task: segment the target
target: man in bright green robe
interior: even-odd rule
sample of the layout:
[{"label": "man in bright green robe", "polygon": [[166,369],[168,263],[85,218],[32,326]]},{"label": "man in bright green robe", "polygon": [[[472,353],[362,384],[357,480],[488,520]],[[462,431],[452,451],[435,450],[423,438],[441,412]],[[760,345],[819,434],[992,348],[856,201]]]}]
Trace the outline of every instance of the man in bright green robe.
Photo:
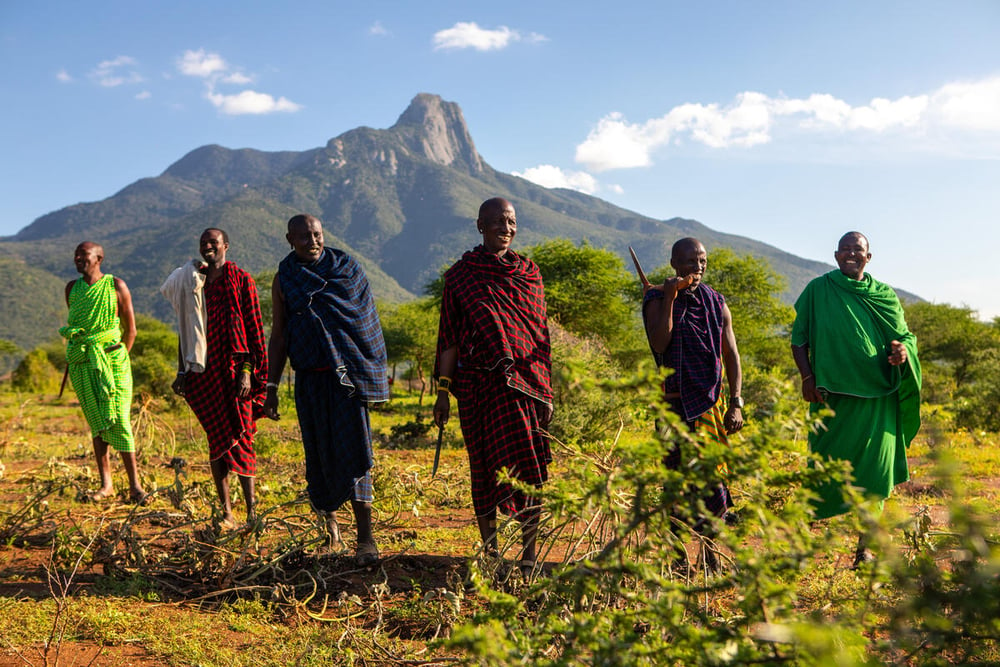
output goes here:
[{"label": "man in bright green robe", "polygon": [[[867,238],[856,231],[843,235],[834,256],[840,268],[810,281],[795,304],[796,316],[791,339],[793,356],[802,377],[802,394],[813,413],[827,407],[835,413],[824,421],[824,428],[808,436],[811,450],[827,458],[851,461],[854,484],[881,501],[889,496],[894,486],[909,479],[906,450],[920,426],[919,414],[921,375],[915,336],[908,330],[900,301],[891,287],[866,274],[864,269],[871,257]],[[816,490],[821,497],[816,506],[815,518],[825,518],[848,511],[840,486],[828,485]]]},{"label": "man in bright green robe", "polygon": [[138,478],[134,440],[130,420],[132,381],[129,353],[136,336],[135,320],[130,293],[124,281],[101,271],[104,250],[97,244],[86,242],[77,247],[74,254],[74,262],[82,277],[67,283],[65,294],[69,310],[67,326],[61,328],[60,333],[67,341],[66,356],[68,371],[90,429],[102,488],[90,495],[92,500],[101,500],[113,494],[109,455],[109,446],[119,452],[129,479],[130,499],[135,502],[143,501],[146,495]]}]

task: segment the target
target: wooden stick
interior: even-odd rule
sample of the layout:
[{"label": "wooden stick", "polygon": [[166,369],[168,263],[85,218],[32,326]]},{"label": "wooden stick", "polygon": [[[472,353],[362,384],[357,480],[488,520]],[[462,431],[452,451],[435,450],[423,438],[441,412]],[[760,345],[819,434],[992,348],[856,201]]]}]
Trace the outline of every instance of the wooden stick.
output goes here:
[{"label": "wooden stick", "polygon": [[643,289],[647,289],[651,286],[640,264],[635,252],[630,245],[628,248]]}]

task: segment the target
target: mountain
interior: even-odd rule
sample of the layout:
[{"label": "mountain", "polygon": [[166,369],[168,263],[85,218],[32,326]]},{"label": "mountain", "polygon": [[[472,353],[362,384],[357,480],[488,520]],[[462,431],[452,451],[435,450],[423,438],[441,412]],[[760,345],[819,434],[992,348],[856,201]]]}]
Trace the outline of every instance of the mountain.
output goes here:
[{"label": "mountain", "polygon": [[[74,247],[83,240],[99,241],[106,250],[104,269],[128,281],[137,310],[170,321],[173,315],[157,288],[173,268],[196,254],[200,231],[210,226],[225,228],[231,238],[230,258],[253,274],[273,269],[290,248],[284,238],[286,220],[298,212],[312,213],[323,221],[327,244],[348,250],[364,265],[377,298],[392,301],[411,299],[444,267],[478,242],[474,222],[480,202],[492,196],[503,196],[514,202],[519,219],[518,247],[523,248],[553,237],[585,238],[626,258],[631,244],[646,268],[666,264],[671,244],[681,236],[698,236],[709,248],[726,247],[768,259],[776,270],[788,278],[788,296],[798,293],[807,281],[831,266],[804,259],[752,239],[715,231],[692,219],[655,220],[572,190],[543,188],[523,179],[494,170],[477,151],[459,106],[430,94],[418,94],[390,129],[356,128],[330,140],[324,147],[298,152],[266,152],[249,149],[233,150],[214,145],[196,148],[155,177],[141,179],[102,201],[72,205],[42,216],[11,237],[0,240],[0,277],[26,270],[41,290],[44,275],[60,287],[75,274],[71,260]],[[38,309],[20,293],[8,298],[0,291],[5,317],[0,324],[0,336],[26,345],[51,338],[61,322],[62,311],[53,317],[46,295],[45,308]],[[21,327],[21,312],[33,311],[30,332]],[[9,290],[10,278],[0,281],[1,290]]]}]

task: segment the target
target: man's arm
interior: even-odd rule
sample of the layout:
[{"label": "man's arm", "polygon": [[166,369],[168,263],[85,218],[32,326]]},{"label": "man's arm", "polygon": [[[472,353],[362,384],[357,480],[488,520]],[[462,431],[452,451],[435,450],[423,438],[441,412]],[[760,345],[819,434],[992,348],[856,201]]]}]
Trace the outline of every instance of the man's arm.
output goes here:
[{"label": "man's arm", "polygon": [[268,345],[268,358],[269,364],[264,412],[267,417],[275,420],[279,419],[277,387],[283,372],[287,357],[287,350],[285,338],[286,317],[284,300],[280,285],[279,276],[275,275],[272,284],[272,326],[271,335]]},{"label": "man's arm", "polygon": [[[450,398],[448,389],[443,386],[451,381],[457,368],[458,348],[456,345],[442,351],[438,360],[438,367],[439,387],[436,401],[432,411],[435,424],[442,427],[448,422],[450,411]],[[447,378],[447,383],[440,382],[440,378]]]},{"label": "man's arm", "polygon": [[810,402],[818,403],[823,402],[823,398],[816,388],[816,380],[809,361],[809,349],[808,345],[803,345],[799,346],[793,345],[791,347],[793,357],[801,377],[803,399]]},{"label": "man's arm", "polygon": [[122,328],[122,341],[126,348],[126,350],[130,352],[137,334],[137,330],[131,295],[129,290],[125,282],[119,278],[115,277],[114,280],[117,299],[118,312]]},{"label": "man's arm", "polygon": [[69,281],[65,287],[65,299],[67,307],[69,306],[69,297],[73,287],[76,281],[76,279]]},{"label": "man's arm", "polygon": [[692,282],[692,276],[675,276],[666,279],[660,288],[664,294],[663,299],[654,299],[645,303],[644,307],[645,315],[644,319],[647,338],[653,351],[659,354],[664,353],[671,342],[674,325],[672,315],[673,304],[679,291],[689,286]]},{"label": "man's arm", "polygon": [[741,403],[742,379],[741,363],[736,340],[732,324],[731,312],[727,304],[723,305],[722,358],[729,386],[729,406],[724,418],[724,425],[728,434],[734,433],[740,430],[744,423]]}]

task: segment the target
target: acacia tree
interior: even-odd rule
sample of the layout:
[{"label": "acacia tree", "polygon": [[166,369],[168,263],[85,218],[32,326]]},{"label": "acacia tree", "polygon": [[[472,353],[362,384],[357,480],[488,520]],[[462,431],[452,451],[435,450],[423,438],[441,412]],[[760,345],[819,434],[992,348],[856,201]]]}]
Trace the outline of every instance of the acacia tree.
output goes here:
[{"label": "acacia tree", "polygon": [[1000,430],[1000,420],[995,407],[1000,398],[1000,327],[995,320],[991,323],[980,321],[972,308],[921,302],[905,305],[907,324],[917,337],[920,360],[923,372],[923,396],[925,401],[950,406],[956,411],[956,425],[971,428],[984,428],[990,430]]},{"label": "acacia tree", "polygon": [[636,283],[618,256],[609,250],[594,247],[586,240],[576,244],[567,239],[556,239],[544,242],[526,250],[525,254],[538,264],[543,278],[548,315],[569,331],[580,336],[597,336],[613,351],[634,347],[638,332],[635,314]]},{"label": "acacia tree", "polygon": [[379,304],[379,311],[383,334],[386,345],[388,360],[392,367],[392,376],[395,380],[396,364],[410,361],[421,386],[418,404],[422,406],[422,401],[427,387],[425,372],[429,373],[435,357],[438,322],[438,311],[434,306],[431,299],[423,299],[418,301],[401,304]]}]

